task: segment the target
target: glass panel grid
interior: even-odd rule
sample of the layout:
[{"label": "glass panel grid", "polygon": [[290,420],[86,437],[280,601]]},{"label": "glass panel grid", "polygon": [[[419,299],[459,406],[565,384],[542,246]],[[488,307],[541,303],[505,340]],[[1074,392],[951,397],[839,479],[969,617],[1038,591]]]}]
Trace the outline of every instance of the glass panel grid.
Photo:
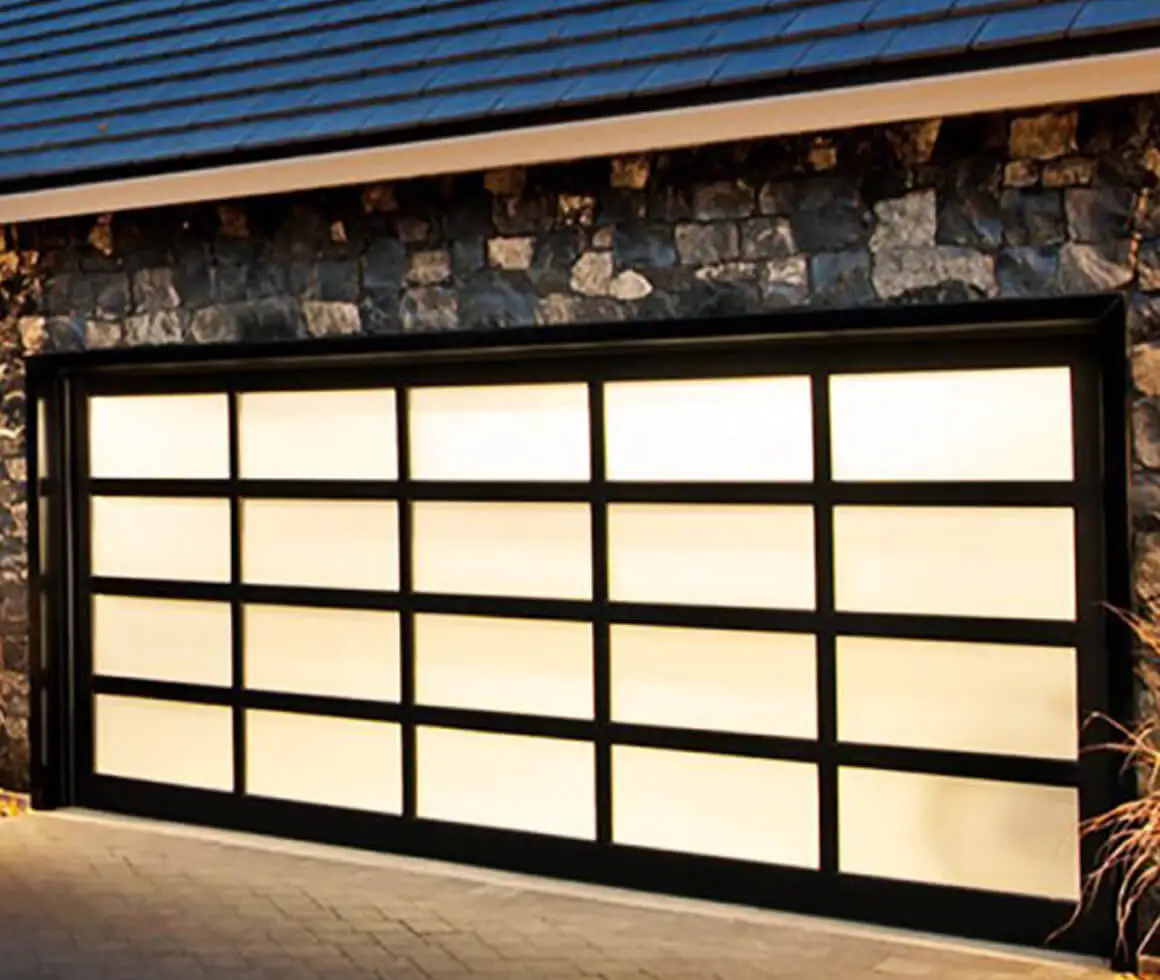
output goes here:
[{"label": "glass panel grid", "polygon": [[[863,742],[857,725],[843,727],[843,709],[837,690],[833,589],[835,558],[830,546],[834,517],[841,532],[843,503],[835,509],[829,501],[841,499],[841,488],[830,480],[829,378],[820,373],[806,380],[812,398],[813,428],[807,443],[813,456],[809,470],[794,462],[808,504],[754,505],[745,494],[762,491],[764,474],[737,476],[722,497],[737,489],[736,503],[707,502],[692,491],[686,500],[667,480],[688,477],[684,473],[655,481],[640,475],[640,496],[631,503],[609,503],[605,450],[609,434],[601,423],[611,418],[603,402],[612,386],[589,381],[588,432],[590,459],[587,503],[576,503],[571,495],[551,502],[553,483],[527,475],[529,495],[520,503],[518,486],[508,487],[509,497],[499,503],[485,495],[473,501],[470,481],[458,481],[459,489],[446,501],[426,490],[422,500],[415,500],[409,445],[411,439],[405,390],[395,399],[399,414],[390,421],[397,426],[395,483],[378,498],[399,507],[395,552],[384,554],[383,568],[395,568],[394,577],[365,581],[362,587],[385,594],[398,593],[398,646],[388,667],[396,674],[376,694],[374,686],[355,683],[343,692],[321,683],[309,692],[309,669],[293,682],[260,685],[302,696],[347,697],[361,701],[394,694],[410,719],[397,726],[400,761],[398,800],[377,799],[371,809],[556,834],[756,860],[836,870],[838,844],[843,833],[839,774],[853,770],[840,764],[844,747],[837,734],[848,735],[847,742]],[[547,700],[491,698],[485,689],[457,677],[458,693],[430,695],[431,680],[416,663],[416,647],[422,648],[422,617],[453,618],[465,611],[497,621],[520,619],[515,609],[532,609],[559,599],[571,602],[571,622],[553,624],[593,630],[586,683],[578,686],[562,680],[556,695],[567,708],[551,709]],[[707,705],[704,712],[682,710],[681,695],[666,706],[662,692],[647,691],[637,682],[633,696],[616,693],[634,690],[617,662],[616,639],[641,631],[671,632],[689,644],[685,655],[691,668],[726,671],[728,655],[715,658],[710,633],[722,634],[735,621],[718,613],[733,605],[750,637],[796,636],[805,644],[792,655],[798,674],[792,697],[767,719],[726,711],[721,704]],[[586,515],[583,525],[569,531],[570,554],[583,556],[580,573],[567,572],[568,587],[543,585],[560,574],[545,565],[551,556],[534,534],[531,543],[541,549],[541,567],[523,571],[517,586],[493,591],[475,584],[486,579],[486,560],[473,580],[455,589],[423,568],[422,557],[414,555],[416,523],[441,509],[475,516],[477,525],[489,514],[506,513],[518,528],[518,510]],[[717,513],[739,513],[793,515],[793,561],[775,568],[757,563],[735,582],[726,581],[729,561],[708,577],[664,595],[664,576],[681,573],[674,560],[667,569],[664,555],[654,556],[651,569],[636,576],[643,585],[626,590],[617,574],[617,522],[627,513],[661,512],[694,518],[674,540],[687,550],[692,543],[719,543],[719,535],[695,532],[702,518]],[[617,802],[616,779],[618,758],[622,773],[630,773],[637,760],[679,760],[691,754],[696,765],[681,771],[702,773],[703,779],[664,783],[674,800],[734,773],[780,772],[797,788],[785,797],[812,801],[794,812],[793,853],[783,852],[776,841],[693,820],[682,830],[674,824],[671,840],[644,831],[648,819],[660,819],[628,788]],[[588,801],[569,817],[536,809],[541,805],[533,800],[525,817],[513,817],[515,798],[487,803],[493,810],[473,818],[466,796],[456,800],[451,763],[443,764],[465,746],[476,747],[524,744],[504,740],[524,738],[544,747],[543,760],[554,758],[571,774],[557,790],[567,799]],[[940,617],[946,622],[969,613],[955,609],[882,610],[913,618],[910,628],[921,632],[924,615]],[[503,731],[508,714],[518,714],[535,722],[542,734],[526,735]],[[420,734],[427,741],[429,758],[436,758],[434,780],[424,790]],[[471,607],[423,605],[448,593],[460,595]],[[234,483],[231,505],[244,521],[244,484]],[[233,582],[237,617],[242,617],[244,587],[235,568]],[[353,583],[286,581],[287,586],[355,588]],[[904,735],[883,743],[909,749],[923,746],[922,740]],[[635,741],[633,726],[647,727],[649,741],[673,744],[665,748]],[[660,666],[654,649],[637,668],[642,677]],[[235,748],[243,772],[260,747]],[[763,662],[757,675],[772,683],[786,676]],[[785,547],[787,525],[770,531],[774,548]],[[1038,749],[1026,753],[1029,764],[1060,754]],[[702,735],[710,739],[694,753],[680,749],[678,744],[691,744]],[[716,679],[737,694],[743,681],[722,676]],[[234,657],[244,659],[243,631],[238,627]],[[543,606],[545,624],[562,615],[557,607]],[[896,773],[904,773],[915,757],[899,756]],[[796,613],[790,630],[778,618],[786,610]],[[900,485],[894,509],[905,507],[906,488]],[[958,746],[932,743],[928,748],[954,753]],[[244,703],[245,694],[239,670],[233,681]],[[708,842],[718,830],[735,841]],[[844,595],[840,568],[837,575],[839,607]],[[701,641],[705,659],[698,663],[693,652]],[[775,601],[768,598],[771,586],[783,591]],[[504,548],[503,534],[494,539],[493,549]],[[461,715],[439,714],[444,708],[462,710]],[[655,487],[659,496],[651,502],[648,498],[649,487]],[[454,551],[449,549],[445,565],[454,566]],[[476,533],[469,519],[459,530]],[[475,727],[486,714],[488,731]],[[304,480],[325,479],[323,475],[302,474]],[[294,535],[294,521],[286,520],[287,534]],[[654,783],[661,777],[644,765]],[[669,612],[657,612],[656,605],[671,606]],[[752,620],[753,612],[762,612],[766,618]],[[741,785],[745,780],[739,775],[730,785]],[[469,657],[472,651],[461,649],[456,654]],[[314,718],[304,711],[291,717]],[[581,729],[560,727],[566,724],[587,726]],[[319,721],[329,720],[320,706]],[[416,606],[433,611],[415,614]],[[262,792],[259,778],[252,791]],[[293,793],[268,793],[289,798]],[[472,793],[488,795],[478,786]],[[1075,573],[1071,567],[1059,579]],[[268,754],[263,764],[271,772]],[[252,707],[246,714],[261,716]],[[746,533],[735,537],[744,544]],[[1065,624],[1069,616],[1055,616]],[[811,794],[801,789],[809,782]]]}]

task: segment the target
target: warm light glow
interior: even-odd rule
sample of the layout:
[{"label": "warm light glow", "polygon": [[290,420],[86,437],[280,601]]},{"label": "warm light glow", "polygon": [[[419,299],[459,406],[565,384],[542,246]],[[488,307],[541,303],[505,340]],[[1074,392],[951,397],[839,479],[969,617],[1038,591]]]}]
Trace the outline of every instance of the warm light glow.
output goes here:
[{"label": "warm light glow", "polygon": [[416,589],[422,592],[576,599],[591,599],[591,536],[589,510],[584,504],[449,502],[418,501],[413,505],[414,575]]},{"label": "warm light glow", "polygon": [[386,813],[400,813],[402,808],[402,763],[400,730],[397,724],[267,711],[251,710],[246,712],[246,792],[251,795]]},{"label": "warm light glow", "polygon": [[392,480],[397,479],[396,395],[393,389],[356,389],[250,392],[239,395],[239,474],[247,479]]},{"label": "warm light glow", "polygon": [[[51,476],[49,464],[46,400],[40,397],[36,401],[37,475],[38,481],[44,481]],[[42,491],[42,484],[36,487],[39,528],[38,532],[37,557],[39,570],[42,575],[47,573],[49,558],[49,504],[48,495]]]},{"label": "warm light glow", "polygon": [[1078,795],[1074,788],[1020,784],[932,775],[851,768],[839,769],[839,842],[840,870],[846,872],[944,885],[1025,894],[1071,902],[1079,897]]},{"label": "warm light glow", "polygon": [[38,478],[43,479],[50,476],[48,447],[49,435],[47,429],[47,411],[45,399],[39,398],[36,402],[37,450],[37,460]]},{"label": "warm light glow", "polygon": [[399,701],[400,681],[400,646],[398,613],[384,611],[262,605],[248,605],[244,611],[245,684],[250,689],[387,701]]},{"label": "warm light glow", "polygon": [[228,603],[96,595],[92,602],[93,630],[92,653],[94,674],[101,675],[222,686],[231,684],[231,617]]},{"label": "warm light glow", "polygon": [[608,507],[610,590],[612,600],[627,601],[795,609],[813,609],[815,600],[812,508],[806,506],[682,505],[615,504]]},{"label": "warm light glow", "polygon": [[781,377],[608,383],[605,388],[607,475],[611,481],[810,481],[813,475],[811,385],[809,377]]},{"label": "warm light glow", "polygon": [[233,786],[232,715],[228,707],[191,704],[99,694],[94,698],[94,767],[97,774],[216,790],[230,790]]},{"label": "warm light glow", "polygon": [[1078,742],[1075,650],[1064,648],[852,637],[838,637],[838,733],[844,741],[1075,760]]},{"label": "warm light glow", "polygon": [[1072,480],[1073,474],[1071,399],[1071,371],[1066,366],[1011,369],[917,372],[834,376],[830,384],[834,479],[858,481],[899,480]]},{"label": "warm light glow", "polygon": [[249,499],[242,502],[243,576],[247,583],[344,589],[397,590],[399,574],[397,505],[392,501],[294,500]]},{"label": "warm light glow", "polygon": [[423,480],[588,480],[590,471],[587,385],[581,384],[520,384],[522,385],[418,388],[409,391],[411,476]]},{"label": "warm light glow", "polygon": [[418,816],[475,825],[514,829],[576,838],[595,839],[594,746],[588,742],[421,727],[417,731],[417,802]]},{"label": "warm light glow", "polygon": [[818,864],[818,793],[816,769],[812,764],[623,746],[613,746],[613,839],[617,843],[747,860],[815,868]]},{"label": "warm light glow", "polygon": [[50,527],[50,505],[48,495],[43,494],[38,497],[37,502],[39,524],[38,533],[38,548],[39,570],[42,575],[48,575],[50,556],[50,539],[54,532]]},{"label": "warm light glow", "polygon": [[815,639],[812,635],[618,625],[611,626],[612,717],[616,721],[689,728],[809,738],[816,737]]},{"label": "warm light glow", "polygon": [[586,623],[448,615],[417,615],[415,622],[416,666],[416,700],[423,704],[556,716],[591,717],[593,712],[592,667],[592,627]]},{"label": "warm light glow", "polygon": [[215,499],[121,497],[94,497],[91,502],[92,571],[97,576],[217,582],[227,582],[230,577],[230,519],[228,501]]},{"label": "warm light glow", "polygon": [[1070,508],[932,507],[839,507],[834,512],[836,606],[839,610],[923,614],[1069,620],[1075,617],[1074,515]]},{"label": "warm light glow", "polygon": [[220,394],[102,396],[89,398],[90,472],[94,478],[227,478],[229,474],[228,396]]}]

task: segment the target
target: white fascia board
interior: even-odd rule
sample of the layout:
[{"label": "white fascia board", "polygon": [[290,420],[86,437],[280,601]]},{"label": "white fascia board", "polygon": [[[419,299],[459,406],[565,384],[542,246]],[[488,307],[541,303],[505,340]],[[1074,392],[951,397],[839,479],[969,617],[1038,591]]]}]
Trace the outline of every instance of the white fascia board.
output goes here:
[{"label": "white fascia board", "polygon": [[1140,51],[1053,61],[915,79],[543,125],[384,146],[61,187],[0,196],[0,225],[5,224],[350,185],[739,141],[862,126],[1087,101],[1160,92],[1160,48]]}]

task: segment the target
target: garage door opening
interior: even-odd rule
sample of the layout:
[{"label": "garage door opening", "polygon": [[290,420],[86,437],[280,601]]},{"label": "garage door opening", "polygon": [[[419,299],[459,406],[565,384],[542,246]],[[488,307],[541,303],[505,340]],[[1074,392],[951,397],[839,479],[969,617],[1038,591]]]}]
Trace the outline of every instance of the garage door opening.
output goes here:
[{"label": "garage door opening", "polygon": [[[1129,668],[1112,646],[1101,602],[1125,602],[1122,390],[1103,368],[1109,325],[1063,317],[1011,325],[1011,309],[971,306],[969,325],[932,328],[911,310],[889,328],[816,331],[824,317],[742,324],[384,340],[374,344],[45,359],[33,368],[41,636],[38,789],[42,801],[349,844],[1035,945],[1068,920],[1094,856],[1077,825],[1118,799],[1113,760],[1085,750],[1104,735],[1082,724],[1093,711],[1119,713]],[[1103,898],[1056,945],[1108,956],[1113,927]]]}]

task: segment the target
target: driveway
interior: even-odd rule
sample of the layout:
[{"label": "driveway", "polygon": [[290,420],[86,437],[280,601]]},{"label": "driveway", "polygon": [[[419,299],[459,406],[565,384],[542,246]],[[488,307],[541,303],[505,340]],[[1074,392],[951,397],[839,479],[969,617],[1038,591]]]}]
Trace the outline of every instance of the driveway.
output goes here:
[{"label": "driveway", "polygon": [[405,859],[66,813],[30,815],[0,822],[0,978],[66,980],[228,978],[436,980],[456,978],[606,978],[610,980],[740,980],[760,977],[859,980],[928,977],[944,980],[1004,980],[1109,977],[1095,965],[774,914],[456,868]]}]

